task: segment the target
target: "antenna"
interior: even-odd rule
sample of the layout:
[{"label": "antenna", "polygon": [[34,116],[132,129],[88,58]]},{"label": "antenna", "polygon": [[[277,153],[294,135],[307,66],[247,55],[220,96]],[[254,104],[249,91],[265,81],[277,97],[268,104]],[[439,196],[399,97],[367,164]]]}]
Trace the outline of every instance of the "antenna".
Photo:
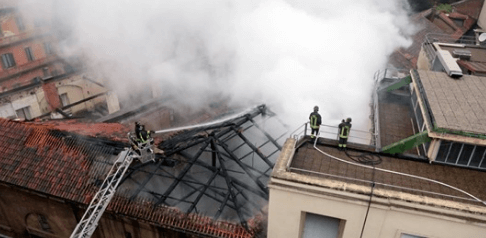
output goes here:
[{"label": "antenna", "polygon": [[481,33],[478,38],[478,40],[482,43],[484,43],[486,40],[486,33]]}]

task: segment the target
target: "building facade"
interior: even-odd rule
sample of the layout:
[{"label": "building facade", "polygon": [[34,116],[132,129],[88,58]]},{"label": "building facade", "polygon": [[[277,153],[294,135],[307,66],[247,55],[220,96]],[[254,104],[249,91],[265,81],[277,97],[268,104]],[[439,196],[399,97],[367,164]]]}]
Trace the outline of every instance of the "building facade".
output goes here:
[{"label": "building facade", "polygon": [[[483,180],[485,176],[481,172],[455,168],[450,166],[432,165],[422,161],[405,160],[381,156],[382,162],[374,168],[363,166],[350,160],[344,152],[338,151],[334,142],[321,139],[316,145],[288,138],[273,171],[269,186],[270,190],[268,228],[268,238],[287,237],[304,237],[346,238],[357,237],[384,238],[433,238],[482,237],[486,232],[486,206]],[[463,187],[473,191],[484,202],[476,201],[470,197],[435,182],[414,178],[407,175],[416,176],[449,183],[450,185],[460,187],[468,183],[477,188]],[[353,144],[350,148],[373,151],[375,149]],[[475,180],[475,176],[481,176],[481,181]],[[384,172],[389,170],[397,173]]]},{"label": "building facade", "polygon": [[[59,56],[60,50],[57,40],[50,26],[50,19],[46,16],[39,17],[27,16],[13,4],[9,7],[1,7],[0,12],[0,53],[2,66],[0,70],[0,117],[31,119],[39,117],[49,113],[53,113],[52,117],[59,118],[87,111],[93,112],[97,107],[103,109],[106,114],[115,112],[120,109],[117,95],[107,90],[99,81],[89,78],[86,73],[81,72],[82,68],[78,61],[68,62]],[[62,110],[61,115],[56,111]]]}]

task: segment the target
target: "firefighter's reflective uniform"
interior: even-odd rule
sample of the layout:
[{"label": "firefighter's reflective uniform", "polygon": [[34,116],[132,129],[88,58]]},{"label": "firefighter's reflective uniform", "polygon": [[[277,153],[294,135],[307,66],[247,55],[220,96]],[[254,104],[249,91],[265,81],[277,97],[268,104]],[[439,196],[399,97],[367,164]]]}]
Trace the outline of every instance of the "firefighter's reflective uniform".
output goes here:
[{"label": "firefighter's reflective uniform", "polygon": [[311,130],[311,138],[316,138],[314,137],[318,134],[321,123],[321,117],[319,113],[318,112],[319,109],[318,106],[315,106],[314,109],[315,110],[311,113],[309,117]]},{"label": "firefighter's reflective uniform", "polygon": [[351,124],[351,118],[347,118],[347,119],[344,123],[344,121],[339,124],[339,149],[342,150],[346,150],[346,146],[347,141],[350,131],[352,125]]}]

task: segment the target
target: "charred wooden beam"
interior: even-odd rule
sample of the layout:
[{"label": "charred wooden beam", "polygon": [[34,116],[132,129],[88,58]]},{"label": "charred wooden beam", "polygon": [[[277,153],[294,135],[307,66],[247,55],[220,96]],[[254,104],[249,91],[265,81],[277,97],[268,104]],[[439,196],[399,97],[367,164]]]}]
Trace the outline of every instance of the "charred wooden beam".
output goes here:
[{"label": "charred wooden beam", "polygon": [[199,201],[202,198],[203,194],[204,196],[206,191],[210,186],[210,185],[214,180],[218,174],[218,171],[217,171],[213,173],[213,174],[210,178],[205,185],[203,185],[202,189],[196,198],[193,202],[192,204],[186,212],[186,213],[190,213],[196,206]]},{"label": "charred wooden beam", "polygon": [[219,142],[219,141],[216,137],[216,140],[221,147],[225,150],[227,154],[229,154],[233,161],[237,163],[245,172],[260,188],[268,197],[268,189],[263,183],[246,168],[238,158],[237,156],[232,153],[226,144]]},{"label": "charred wooden beam", "polygon": [[179,183],[186,174],[198,159],[199,157],[210,143],[209,141],[206,141],[199,151],[193,157],[189,162],[179,174],[163,195],[162,198],[157,201],[155,205],[160,205],[158,204],[164,203],[167,197],[174,189]]},{"label": "charred wooden beam", "polygon": [[274,144],[279,150],[282,150],[282,148],[273,137],[272,137],[256,123],[255,122],[252,118],[249,118],[249,122],[250,120],[255,126],[257,128]]},{"label": "charred wooden beam", "polygon": [[240,208],[238,205],[238,203],[237,198],[232,189],[233,185],[231,180],[226,169],[225,163],[219,154],[218,152],[217,155],[217,156],[220,163],[221,169],[225,179],[228,189],[228,191],[232,200],[233,203],[236,208],[236,211],[240,220],[240,222],[247,230],[249,229],[247,224],[240,210]]}]

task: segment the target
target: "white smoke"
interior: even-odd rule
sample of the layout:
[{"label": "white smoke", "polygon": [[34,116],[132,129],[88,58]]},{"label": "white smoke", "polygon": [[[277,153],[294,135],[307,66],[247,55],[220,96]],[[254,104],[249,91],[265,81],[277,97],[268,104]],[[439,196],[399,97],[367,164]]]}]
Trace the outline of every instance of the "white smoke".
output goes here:
[{"label": "white smoke", "polygon": [[[148,87],[165,95],[176,98],[177,102],[195,107],[206,105],[211,101],[225,99],[232,105],[244,106],[265,103],[284,118],[289,125],[296,126],[305,123],[314,105],[318,105],[325,124],[337,125],[342,118],[352,117],[356,128],[366,128],[368,123],[370,95],[375,71],[385,68],[388,56],[397,48],[411,45],[409,37],[413,28],[408,20],[406,0],[344,0],[340,1],[324,0],[253,0],[249,1],[209,0],[202,1],[186,0],[169,1],[165,0],[73,0],[55,2],[58,19],[70,27],[71,35],[64,53],[83,51],[89,66],[97,70],[121,96],[130,94],[145,93]],[[29,5],[40,4],[45,1],[25,0]]]}]

